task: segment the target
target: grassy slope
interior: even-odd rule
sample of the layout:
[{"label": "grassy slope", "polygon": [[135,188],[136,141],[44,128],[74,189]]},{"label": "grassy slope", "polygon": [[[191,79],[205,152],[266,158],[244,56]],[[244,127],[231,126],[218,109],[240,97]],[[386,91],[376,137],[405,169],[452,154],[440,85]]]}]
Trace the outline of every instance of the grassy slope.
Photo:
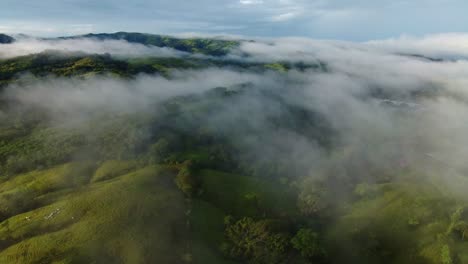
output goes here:
[{"label": "grassy slope", "polygon": [[392,183],[370,185],[366,184],[359,185],[356,189],[357,200],[351,204],[347,213],[339,219],[337,223],[333,225],[328,235],[329,243],[341,245],[340,252],[348,252],[347,257],[352,257],[364,263],[468,263],[468,239],[463,239],[454,231],[453,227],[458,221],[468,221],[467,206],[466,201],[454,199],[453,195],[440,185],[433,182],[412,181],[409,174],[406,179]]},{"label": "grassy slope", "polygon": [[294,216],[297,212],[295,207],[290,206],[295,203],[295,197],[292,192],[288,192],[289,190],[288,186],[282,184],[278,181],[226,173],[212,170],[203,170],[198,173],[201,180],[202,192],[201,197],[206,200],[211,202],[216,206],[228,214],[239,216],[260,216],[264,215],[287,216]]},{"label": "grassy slope", "polygon": [[224,231],[224,217],[228,215],[265,217],[267,213],[271,216],[275,214],[281,217],[289,213],[289,216],[296,214],[295,209],[290,206],[294,198],[286,191],[288,188],[277,183],[240,175],[225,173],[220,171],[210,170],[202,170],[197,173],[197,177],[200,179],[201,191],[200,196],[192,201],[192,211],[190,218],[194,246],[193,251],[194,263],[234,263],[222,258],[220,251],[220,247],[223,241]]},{"label": "grassy slope", "polygon": [[[7,261],[11,263],[37,263],[60,260],[66,263],[81,263],[93,260],[109,261],[115,263],[139,263],[143,261],[159,260],[162,255],[183,257],[188,246],[192,255],[193,263],[234,263],[224,259],[218,248],[223,241],[224,217],[229,214],[248,215],[259,215],[261,211],[275,209],[279,198],[263,188],[270,185],[263,181],[255,180],[248,177],[208,170],[200,171],[204,193],[191,202],[190,233],[185,232],[185,204],[181,193],[173,186],[173,171],[168,167],[148,167],[137,170],[135,161],[106,161],[97,169],[89,169],[90,164],[72,163],[58,166],[51,169],[18,175],[2,183],[0,189],[2,197],[19,191],[24,199],[24,189],[31,193],[29,197],[31,204],[26,212],[13,212],[0,225],[0,244],[5,249],[0,254],[0,261]],[[190,245],[182,241],[184,234],[191,234]],[[79,177],[72,186],[69,182],[71,175]],[[167,259],[161,263],[173,263],[177,259]],[[253,204],[253,197],[257,197],[259,206]],[[217,200],[221,192],[225,194],[223,199]],[[174,254],[174,250],[180,253]]]},{"label": "grassy slope", "polygon": [[[0,225],[0,235],[2,247],[6,248],[0,253],[0,263],[51,263],[56,260],[62,263],[151,263],[157,260],[163,263],[178,263],[185,253],[186,247],[182,239],[186,233],[184,217],[185,207],[182,195],[173,184],[173,171],[163,167],[148,167],[109,180],[91,184],[86,183],[70,192],[60,188],[55,191],[56,197],[49,192],[48,198],[40,196],[40,192],[33,196],[32,200],[38,200],[39,206],[23,213],[15,215],[3,221]],[[66,175],[62,172],[68,164],[42,172],[35,172],[19,176],[1,184],[2,195],[23,186],[43,186],[42,182],[49,180],[49,184],[61,185]],[[88,174],[86,178],[93,176]]]},{"label": "grassy slope", "polygon": [[[197,175],[201,181],[202,193],[188,205],[173,184],[173,170],[169,167],[154,166],[137,169],[135,161],[105,161],[98,169],[87,163],[69,163],[46,170],[17,175],[0,184],[1,208],[15,206],[5,202],[19,192],[22,198],[27,192],[31,203],[26,212],[13,212],[0,225],[0,244],[4,249],[0,254],[0,263],[48,263],[54,261],[60,263],[138,263],[157,259],[166,263],[177,263],[187,252],[191,253],[193,263],[232,263],[222,257],[219,247],[223,240],[223,220],[226,215],[257,216],[264,214],[293,216],[297,213],[290,205],[294,203],[294,196],[288,196],[288,188],[279,183],[211,170],[200,170]],[[454,219],[455,212],[463,207],[463,202],[450,199],[439,186],[429,183],[415,185],[410,180],[389,184],[360,185],[356,189],[356,200],[345,214],[330,228],[328,238],[347,248],[337,249],[359,259],[364,263],[448,263],[444,254],[448,250],[451,263],[465,263],[468,257],[464,249],[468,246],[468,241],[460,239],[450,229]],[[190,232],[187,232],[185,212],[187,204],[191,209],[189,216]],[[183,238],[190,233],[191,239]],[[163,260],[161,256],[173,257]],[[378,250],[391,250],[386,253]],[[372,254],[379,252],[378,256]]]},{"label": "grassy slope", "polygon": [[223,241],[224,231],[224,226],[223,222],[225,215],[225,213],[208,202],[198,199],[194,199],[192,203],[192,211],[190,216],[192,243],[193,263],[200,264],[222,264],[235,263],[225,259],[220,252],[220,246]]}]

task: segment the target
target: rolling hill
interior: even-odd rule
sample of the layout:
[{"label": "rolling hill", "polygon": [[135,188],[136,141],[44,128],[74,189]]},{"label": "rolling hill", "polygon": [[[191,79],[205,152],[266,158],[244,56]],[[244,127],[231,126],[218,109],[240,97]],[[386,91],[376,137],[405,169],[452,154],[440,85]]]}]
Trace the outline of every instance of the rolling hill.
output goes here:
[{"label": "rolling hill", "polygon": [[[332,56],[326,60],[321,57],[290,59],[274,55],[267,59],[239,52],[242,41],[195,38],[186,39],[149,34],[118,32],[38,40],[57,48],[0,60],[0,263],[256,263],[398,263],[459,264],[468,263],[468,202],[465,191],[468,183],[462,164],[446,162],[431,152],[452,153],[457,137],[439,137],[440,146],[417,125],[424,121],[434,123],[439,98],[456,98],[458,94],[442,91],[442,83],[426,82],[414,89],[412,80],[403,83],[404,89],[392,82],[387,86],[374,84],[370,77],[391,78],[394,72],[383,77],[372,71],[362,82],[359,70],[367,66],[353,67],[343,75],[340,71],[351,59],[337,65]],[[69,51],[56,43],[86,39],[99,46],[105,39],[183,51],[183,55],[163,56],[137,56]],[[411,56],[403,57],[415,64],[428,63],[434,70],[448,62]],[[13,39],[0,34],[0,43],[11,43]],[[356,89],[355,78],[364,89]],[[448,131],[436,130],[438,137]]]}]

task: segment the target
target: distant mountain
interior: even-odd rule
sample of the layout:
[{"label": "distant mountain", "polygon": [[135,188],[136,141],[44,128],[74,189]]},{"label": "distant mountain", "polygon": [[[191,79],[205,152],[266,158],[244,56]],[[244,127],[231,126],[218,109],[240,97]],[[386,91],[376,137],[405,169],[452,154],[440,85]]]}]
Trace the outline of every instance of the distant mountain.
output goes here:
[{"label": "distant mountain", "polygon": [[40,53],[17,57],[5,60],[0,60],[0,89],[5,86],[19,79],[19,77],[29,73],[37,77],[43,77],[51,75],[62,77],[82,76],[80,77],[103,74],[109,74],[126,78],[130,78],[142,73],[151,74],[159,74],[167,77],[172,70],[179,69],[202,69],[211,67],[235,69],[241,71],[263,72],[270,70],[281,72],[285,72],[291,70],[303,71],[307,69],[319,71],[327,71],[327,67],[323,62],[311,63],[289,63],[285,62],[267,63],[243,62],[245,61],[210,58],[197,58],[193,57],[175,58],[161,58],[151,57],[126,59],[113,57],[108,54],[89,54],[82,52],[68,52],[53,50],[47,50]]},{"label": "distant mountain", "polygon": [[185,39],[159,35],[139,33],[118,32],[116,33],[106,33],[90,34],[68,37],[63,37],[60,39],[66,39],[89,38],[103,40],[124,40],[132,43],[136,43],[153,46],[174,48],[174,49],[185,52],[196,53],[215,56],[224,56],[233,48],[239,45],[239,42],[235,41],[224,40],[205,38],[191,38]]},{"label": "distant mountain", "polygon": [[443,62],[447,60],[451,60],[452,59],[439,58],[431,57],[424,55],[420,54],[402,53],[397,53],[397,55],[405,56],[407,57],[419,59],[428,61],[433,62]]},{"label": "distant mountain", "polygon": [[14,42],[16,40],[12,37],[4,34],[0,34],[0,44],[9,44]]}]

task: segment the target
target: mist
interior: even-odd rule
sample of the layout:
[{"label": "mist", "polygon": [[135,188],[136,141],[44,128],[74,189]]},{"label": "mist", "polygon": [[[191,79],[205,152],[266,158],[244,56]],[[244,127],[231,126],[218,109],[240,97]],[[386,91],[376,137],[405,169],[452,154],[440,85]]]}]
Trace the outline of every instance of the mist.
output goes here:
[{"label": "mist", "polygon": [[[99,139],[99,129],[88,127],[98,113],[105,116],[128,115],[135,117],[148,117],[149,121],[128,135],[131,151],[148,150],[147,143],[166,126],[175,134],[207,136],[202,142],[221,142],[235,149],[232,153],[236,172],[249,176],[260,175],[269,180],[286,179],[300,195],[307,188],[306,181],[325,181],[331,189],[331,203],[344,204],[352,200],[351,186],[363,182],[370,184],[411,179],[417,184],[431,182],[448,191],[457,199],[468,201],[466,192],[468,167],[465,160],[468,153],[468,61],[464,60],[466,53],[466,35],[449,34],[416,38],[406,38],[358,43],[292,38],[243,41],[227,55],[216,60],[232,60],[249,63],[284,63],[325,64],[325,69],[306,68],[281,71],[267,69],[250,71],[226,67],[183,70],[171,70],[167,76],[141,74],[129,79],[107,75],[82,78],[60,78],[49,76],[42,78],[24,77],[4,89],[1,94],[2,99],[14,102],[14,110],[26,111],[30,108],[44,110],[51,127],[72,125],[72,130],[82,127],[85,134],[93,140]],[[180,56],[180,52],[127,43],[123,41],[65,40],[51,41],[21,40],[16,43],[1,47],[0,56],[10,57],[43,51],[49,49],[95,53],[109,53],[119,56]],[[0,116],[0,120],[10,116],[7,108]],[[256,170],[244,164],[257,164]],[[94,157],[83,149],[84,156]],[[183,112],[183,118],[172,118]]]},{"label": "mist", "polygon": [[[200,94],[212,88],[250,84],[252,92],[245,92],[235,106],[225,105],[214,116],[206,116],[206,122],[219,122],[218,127],[230,126],[222,123],[246,115],[246,121],[255,125],[260,133],[268,135],[272,140],[264,145],[273,146],[282,141],[281,131],[271,131],[266,123],[269,116],[281,116],[283,106],[259,95],[256,91],[265,90],[279,96],[289,104],[310,110],[324,117],[338,137],[334,139],[341,148],[350,148],[364,156],[358,158],[373,163],[377,167],[393,167],[397,162],[411,163],[425,155],[435,155],[459,169],[463,168],[462,154],[467,152],[464,136],[468,131],[461,121],[468,117],[466,84],[468,80],[468,64],[465,60],[436,62],[422,58],[399,55],[404,51],[408,51],[421,46],[421,55],[435,55],[434,51],[429,51],[420,45],[431,45],[435,40],[447,44],[439,48],[443,54],[454,56],[464,56],[463,44],[454,45],[453,41],[464,37],[455,35],[442,35],[411,41],[407,39],[365,43],[352,43],[290,38],[264,41],[245,42],[228,57],[247,61],[324,62],[329,70],[321,73],[308,70],[302,72],[294,70],[287,72],[241,73],[233,70],[212,68],[200,71],[174,71],[170,78],[142,75],[133,80],[125,80],[108,77],[97,77],[84,80],[48,78],[10,86],[2,93],[8,98],[13,99],[25,105],[36,105],[51,112],[59,119],[61,114],[68,120],[82,119],[96,111],[113,112],[128,112],[149,111],[149,105],[174,97],[192,94]],[[20,41],[15,44],[6,46],[3,53],[14,56],[50,49],[81,51],[122,55],[157,55],[166,56],[180,53],[168,49],[152,48],[120,41],[71,40],[43,41],[33,39]],[[320,161],[326,157],[317,159],[316,153],[322,151],[313,140],[296,149],[310,165],[311,160]],[[286,142],[302,142],[306,140],[292,131],[286,131],[287,137],[293,137]],[[280,154],[273,151],[279,160],[285,158]],[[240,52],[248,55],[243,57],[237,56]],[[305,153],[313,153],[310,160]],[[290,147],[290,151],[296,151],[295,147]]]},{"label": "mist", "polygon": [[39,53],[52,50],[57,51],[73,53],[76,52],[82,52],[92,54],[103,54],[107,53],[118,57],[122,57],[126,58],[131,57],[142,57],[146,56],[159,57],[178,57],[188,54],[171,48],[163,47],[148,46],[136,43],[132,43],[122,40],[100,40],[87,38],[65,39],[43,39],[31,37],[18,37],[15,42],[7,45],[0,46],[0,59],[10,58]]}]

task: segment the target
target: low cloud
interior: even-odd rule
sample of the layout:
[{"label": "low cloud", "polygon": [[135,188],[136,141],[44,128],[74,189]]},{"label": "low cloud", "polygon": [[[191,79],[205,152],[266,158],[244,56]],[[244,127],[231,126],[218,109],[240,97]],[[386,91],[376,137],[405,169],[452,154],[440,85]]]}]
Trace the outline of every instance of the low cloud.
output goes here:
[{"label": "low cloud", "polygon": [[86,119],[87,116],[97,112],[130,113],[149,111],[150,106],[174,97],[189,94],[197,94],[218,87],[226,87],[238,85],[245,83],[258,83],[262,81],[261,77],[251,74],[215,69],[208,69],[201,71],[173,71],[171,80],[158,76],[143,75],[131,80],[125,80],[107,77],[96,77],[87,79],[61,78],[48,78],[39,80],[26,78],[18,84],[9,86],[3,93],[4,97],[24,105],[38,107],[47,111],[60,120]]},{"label": "low cloud", "polygon": [[101,54],[108,53],[116,56],[127,57],[139,57],[144,56],[163,57],[180,56],[184,54],[183,52],[177,51],[171,48],[163,48],[152,46],[148,46],[140,44],[130,43],[124,40],[101,40],[81,38],[75,39],[54,39],[48,40],[26,37],[19,37],[16,42],[6,45],[0,46],[0,58],[9,58],[26,55],[38,53],[49,50],[54,50],[66,52],[83,52],[93,54]]},{"label": "low cloud", "polygon": [[[321,41],[295,38],[257,40],[253,42],[243,42],[239,49],[230,54],[228,58],[250,62],[303,62],[307,64],[322,63],[326,65],[326,71],[308,70],[291,70],[285,73],[271,71],[263,72],[242,73],[234,70],[211,69],[174,72],[170,79],[151,76],[141,76],[133,80],[123,80],[106,77],[97,77],[85,80],[77,79],[48,79],[10,86],[3,95],[24,105],[37,105],[49,111],[61,120],[84,119],[92,112],[150,112],[153,104],[181,95],[197,94],[216,87],[234,87],[245,86],[236,98],[223,104],[199,122],[224,130],[225,135],[235,137],[232,127],[247,126],[260,136],[260,140],[247,137],[238,140],[254,160],[261,156],[270,161],[291,160],[290,164],[304,175],[320,170],[329,159],[328,152],[314,135],[299,132],[292,127],[276,127],[271,125],[271,120],[291,120],[291,109],[302,109],[315,114],[318,119],[322,118],[332,132],[322,136],[332,138],[333,151],[352,150],[352,161],[334,161],[333,167],[352,167],[353,173],[365,175],[372,169],[390,172],[407,166],[430,173],[436,161],[442,165],[437,169],[461,175],[468,169],[464,161],[468,148],[468,127],[461,121],[468,119],[468,62],[463,60],[453,61],[435,61],[420,57],[400,55],[404,51],[421,45],[420,54],[426,55],[433,51],[423,48],[437,40],[446,45],[438,45],[439,51],[449,51],[454,56],[462,56],[465,52],[462,44],[456,45],[451,41],[465,37],[450,35],[446,39],[441,36],[409,41],[361,43]],[[114,47],[118,54],[126,44],[121,42],[109,43],[84,42],[77,40],[82,45],[90,45],[97,52],[109,52],[109,47]],[[304,124],[315,124],[313,120],[303,119]]]},{"label": "low cloud", "polygon": [[290,20],[300,15],[300,13],[296,12],[288,12],[286,13],[285,13],[273,16],[271,19],[272,21],[276,22],[280,22]]},{"label": "low cloud", "polygon": [[[461,120],[468,118],[468,77],[468,61],[464,60],[466,49],[463,43],[466,37],[462,34],[447,34],[416,38],[358,43],[314,40],[297,38],[269,39],[243,43],[240,48],[241,53],[248,54],[247,60],[269,62],[277,61],[315,63],[322,62],[326,64],[328,71],[319,73],[311,71],[301,72],[291,71],[283,76],[283,82],[278,82],[277,87],[283,85],[282,96],[304,108],[317,112],[326,117],[338,135],[337,141],[344,149],[352,149],[356,160],[374,168],[379,168],[387,171],[398,170],[401,164],[410,164],[413,168],[430,173],[434,159],[442,165],[437,168],[452,173],[464,173],[467,169],[462,158],[468,153],[467,142],[464,136],[468,130]],[[458,60],[436,61],[423,56],[433,56],[445,58],[458,58]],[[361,173],[365,174],[370,168],[363,165]]]},{"label": "low cloud", "polygon": [[239,3],[243,5],[250,5],[263,4],[263,0],[239,0]]},{"label": "low cloud", "polygon": [[468,34],[464,33],[448,33],[444,34],[429,35],[422,37],[403,36],[399,38],[372,41],[366,42],[370,47],[374,47],[385,51],[432,56],[439,58],[457,59],[461,58],[466,59],[468,56]]}]

